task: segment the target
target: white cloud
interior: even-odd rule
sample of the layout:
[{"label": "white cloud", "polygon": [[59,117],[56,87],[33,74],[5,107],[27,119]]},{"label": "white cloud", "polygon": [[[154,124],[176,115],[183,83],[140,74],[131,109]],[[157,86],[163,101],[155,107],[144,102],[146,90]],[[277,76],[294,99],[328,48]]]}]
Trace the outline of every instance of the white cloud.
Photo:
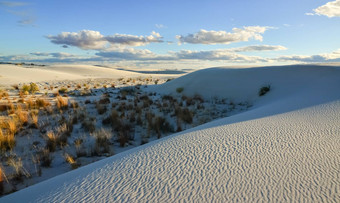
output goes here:
[{"label": "white cloud", "polygon": [[127,46],[142,46],[146,45],[150,43],[158,43],[163,42],[162,37],[159,33],[153,32],[148,36],[139,36],[123,34],[118,34],[106,36],[102,35],[101,33],[97,31],[87,30],[83,30],[78,32],[63,32],[55,36],[50,35],[46,37],[51,40],[52,43],[64,45],[62,47],[66,48],[69,46],[74,46],[82,49],[89,50],[89,49],[96,50],[103,50],[111,48],[118,45]]},{"label": "white cloud", "polygon": [[311,55],[298,55],[282,56],[277,58],[276,60],[279,61],[286,61],[305,62],[340,62],[340,49],[330,53],[321,54]]},{"label": "white cloud", "polygon": [[62,32],[62,33],[55,36],[51,35],[47,36],[47,38],[51,40],[52,43],[56,44],[60,44],[70,46],[75,46],[79,48],[87,50],[88,49],[104,49],[106,44],[106,42],[103,38],[105,37],[99,33],[101,32],[89,30],[81,30],[83,31],[75,32]]},{"label": "white cloud", "polygon": [[171,56],[167,55],[163,56],[164,55],[158,55],[154,53],[147,49],[142,49],[126,48],[120,49],[122,48],[108,51],[102,51],[98,53],[96,53],[97,56],[101,56],[101,57],[114,59],[121,60],[172,60],[175,59]]},{"label": "white cloud", "polygon": [[194,34],[190,34],[186,36],[181,35],[177,35],[176,37],[180,43],[203,44],[229,44],[235,42],[248,41],[252,39],[260,41],[264,40],[261,34],[262,34],[267,30],[271,28],[269,27],[253,26],[246,26],[242,28],[234,28],[233,27],[232,32],[220,31],[208,31],[203,29],[198,32]]},{"label": "white cloud", "polygon": [[[340,17],[340,0],[336,0],[326,3],[326,4],[319,7],[313,10],[314,11],[316,15],[324,15],[331,18],[332,17]],[[310,14],[309,12],[307,15]]]},{"label": "white cloud", "polygon": [[229,49],[230,51],[237,52],[246,52],[263,51],[276,51],[287,50],[287,48],[283,46],[279,45],[253,45],[251,46],[250,46],[234,48]]},{"label": "white cloud", "polygon": [[150,43],[158,43],[163,42],[162,37],[160,34],[153,31],[150,36],[140,36],[121,34],[117,34],[110,36],[106,36],[105,38],[109,43],[114,44],[118,44],[132,46],[143,46]]},{"label": "white cloud", "polygon": [[[229,62],[252,62],[267,61],[263,57],[251,56],[242,55],[235,52],[239,52],[249,50],[256,50],[252,48],[247,49],[247,47],[243,47],[238,50],[230,49],[220,50],[204,51],[200,51],[182,50],[178,52],[170,52],[166,55],[159,55],[154,53],[149,50],[145,49],[143,50],[130,48],[128,49],[119,49],[108,51],[103,51],[95,54],[108,59],[123,60],[166,60],[170,61],[183,60],[211,60],[209,61],[218,60],[225,60]],[[262,51],[259,48],[255,51]]]},{"label": "white cloud", "polygon": [[51,53],[43,52],[33,52],[35,53],[30,53],[30,55],[37,56],[51,56],[57,58],[67,58],[76,57],[78,56],[73,54],[62,52],[55,52]]},{"label": "white cloud", "polygon": [[229,62],[253,62],[266,61],[266,60],[260,57],[254,56],[248,56],[235,53],[228,50],[223,50],[203,51],[199,51],[183,50],[175,54],[175,56],[179,59],[186,59],[207,60],[225,60]]}]

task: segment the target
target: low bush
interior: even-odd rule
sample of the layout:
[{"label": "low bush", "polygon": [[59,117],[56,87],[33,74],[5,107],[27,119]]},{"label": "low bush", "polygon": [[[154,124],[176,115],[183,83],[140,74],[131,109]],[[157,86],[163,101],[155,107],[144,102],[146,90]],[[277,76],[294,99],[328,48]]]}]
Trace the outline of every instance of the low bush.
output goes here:
[{"label": "low bush", "polygon": [[259,96],[263,96],[264,95],[268,92],[270,91],[271,87],[270,85],[262,87],[261,87],[259,91]]},{"label": "low bush", "polygon": [[176,89],[177,94],[178,93],[182,93],[184,89],[183,87],[179,87],[177,88]]}]

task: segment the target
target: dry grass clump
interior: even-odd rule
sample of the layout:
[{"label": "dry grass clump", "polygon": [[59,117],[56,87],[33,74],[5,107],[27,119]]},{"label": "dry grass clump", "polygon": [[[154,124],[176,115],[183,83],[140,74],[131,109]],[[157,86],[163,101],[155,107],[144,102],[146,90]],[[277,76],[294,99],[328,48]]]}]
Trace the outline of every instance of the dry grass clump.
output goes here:
[{"label": "dry grass clump", "polygon": [[21,108],[18,108],[16,112],[16,115],[18,119],[18,122],[22,125],[26,126],[28,123],[28,112],[26,111],[22,111]]},{"label": "dry grass clump", "polygon": [[15,157],[10,157],[7,162],[9,166],[10,166],[14,169],[15,173],[14,173],[12,178],[15,180],[20,181],[22,181],[23,176],[26,176],[27,178],[31,177],[30,173],[24,168],[21,158]]},{"label": "dry grass clump", "polygon": [[63,87],[58,90],[59,94],[63,94],[68,92],[68,89],[64,87]]},{"label": "dry grass clump", "polygon": [[46,147],[50,152],[54,152],[56,150],[57,142],[57,136],[51,131],[49,131],[46,136],[47,136]]},{"label": "dry grass clump", "polygon": [[5,122],[6,129],[7,127],[8,134],[13,135],[13,137],[18,130],[17,128],[16,121],[14,119],[10,119]]},{"label": "dry grass clump", "polygon": [[62,129],[61,128],[63,127],[59,128],[58,129],[59,133],[55,133],[51,131],[47,132],[46,137],[47,138],[46,143],[46,150],[47,148],[50,152],[54,152],[56,150],[57,146],[63,147],[64,146],[67,144],[67,135],[65,133],[61,133]]},{"label": "dry grass clump", "polygon": [[7,103],[0,103],[0,112],[8,111],[13,108],[14,109],[13,107],[15,106],[11,103],[5,102]]},{"label": "dry grass clump", "polygon": [[4,98],[8,99],[9,95],[7,91],[5,90],[0,89],[0,99]]},{"label": "dry grass clump", "polygon": [[14,134],[7,133],[3,132],[3,131],[0,127],[0,147],[1,151],[5,151],[12,150],[14,148],[15,144],[15,139]]},{"label": "dry grass clump", "polygon": [[107,110],[107,108],[105,104],[96,103],[96,108],[99,115],[100,113],[100,115],[105,113]]},{"label": "dry grass clump", "polygon": [[98,155],[109,154],[111,153],[110,146],[110,139],[112,138],[112,134],[108,131],[104,129],[102,129],[100,130],[95,132],[93,135],[94,136],[96,141],[95,148],[95,154]]},{"label": "dry grass clump", "polygon": [[77,163],[72,156],[66,153],[64,156],[66,162],[70,164],[71,168],[74,169],[78,168],[78,167],[81,165]]},{"label": "dry grass clump", "polygon": [[189,124],[191,124],[193,121],[193,115],[188,108],[183,108],[183,109],[179,107],[176,107],[175,112],[176,115],[178,119],[179,119]]},{"label": "dry grass clump", "polygon": [[85,118],[87,119],[84,119],[82,123],[82,127],[83,127],[85,131],[92,133],[94,132],[96,128],[95,125],[95,119],[89,118]]},{"label": "dry grass clump", "polygon": [[38,129],[39,125],[38,124],[38,115],[33,113],[30,114],[31,118],[31,127]]},{"label": "dry grass clump", "polygon": [[79,106],[78,102],[74,101],[71,101],[71,106],[73,109],[77,109]]},{"label": "dry grass clump", "polygon": [[0,195],[3,195],[4,193],[5,188],[4,187],[4,180],[6,180],[8,182],[5,172],[2,166],[0,164]]},{"label": "dry grass clump", "polygon": [[84,148],[83,147],[83,139],[78,138],[78,140],[77,138],[74,142],[74,144],[76,148],[76,153],[77,157],[79,157],[86,156],[87,154]]},{"label": "dry grass clump", "polygon": [[16,109],[15,110],[15,105],[10,101],[6,102],[8,103],[8,112],[9,116],[10,114],[14,114]]},{"label": "dry grass clump", "polygon": [[45,108],[46,107],[51,105],[51,103],[45,99],[43,98],[38,98],[36,101],[36,105],[38,108],[43,107]]},{"label": "dry grass clump", "polygon": [[58,109],[60,110],[64,110],[68,108],[68,99],[66,98],[60,97],[62,96],[57,96],[56,100],[57,98],[56,104]]},{"label": "dry grass clump", "polygon": [[49,150],[48,149],[44,149],[40,151],[37,154],[37,162],[41,164],[42,167],[50,167],[52,162],[53,158]]}]

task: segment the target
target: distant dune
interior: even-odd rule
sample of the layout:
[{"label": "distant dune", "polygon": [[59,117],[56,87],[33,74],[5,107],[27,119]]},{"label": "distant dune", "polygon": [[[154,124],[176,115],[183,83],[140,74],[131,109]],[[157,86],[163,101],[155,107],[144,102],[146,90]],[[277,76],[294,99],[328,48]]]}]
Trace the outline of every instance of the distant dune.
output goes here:
[{"label": "distant dune", "polygon": [[[0,85],[20,84],[21,83],[36,82],[58,80],[72,80],[92,78],[116,78],[127,77],[152,76],[162,77],[162,72],[150,72],[140,73],[136,71],[134,72],[122,70],[111,68],[100,67],[91,65],[62,65],[40,66],[32,66],[28,67],[12,65],[8,65],[0,64]],[[163,73],[167,77],[172,74],[176,77],[178,77],[178,72],[174,73]]]},{"label": "distant dune", "polygon": [[[216,96],[227,97],[236,101],[243,100],[252,101],[254,106],[248,111],[212,122],[144,145],[56,177],[1,198],[0,202],[181,202],[264,202],[340,202],[340,90],[340,67],[314,66],[284,66],[282,67],[272,67],[237,69],[213,68],[194,72],[159,86],[150,87],[150,91],[155,91],[166,94],[178,94],[175,89],[182,87],[183,93],[189,95],[200,94],[207,98]],[[258,95],[260,88],[270,84],[270,91],[262,97]]]}]

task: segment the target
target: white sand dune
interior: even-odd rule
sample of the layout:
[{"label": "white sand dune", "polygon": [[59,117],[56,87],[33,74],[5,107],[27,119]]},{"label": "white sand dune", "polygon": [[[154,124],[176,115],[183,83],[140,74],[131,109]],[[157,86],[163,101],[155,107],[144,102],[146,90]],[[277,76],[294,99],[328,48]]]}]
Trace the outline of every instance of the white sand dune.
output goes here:
[{"label": "white sand dune", "polygon": [[166,77],[178,77],[178,75],[160,74],[146,74],[128,71],[111,68],[100,67],[91,65],[55,65],[40,67],[41,66],[25,67],[13,65],[8,65],[0,64],[0,85],[7,86],[13,84],[19,84],[33,82],[51,81],[68,80],[72,80],[92,78],[109,78],[116,79],[126,77],[154,76],[159,78]]},{"label": "white sand dune", "polygon": [[[282,67],[243,69],[209,69],[193,73],[152,89],[166,93],[175,93],[177,87],[183,87],[186,94],[199,93],[206,97],[217,96],[225,96],[237,100],[248,100],[254,102],[253,108],[247,112],[215,121],[133,149],[32,186],[2,198],[0,202],[180,202],[227,202],[231,201],[250,202],[260,201],[281,202],[340,202],[340,71],[340,67],[302,66]],[[257,96],[259,88],[269,83],[272,88],[268,94],[262,97]]]}]

